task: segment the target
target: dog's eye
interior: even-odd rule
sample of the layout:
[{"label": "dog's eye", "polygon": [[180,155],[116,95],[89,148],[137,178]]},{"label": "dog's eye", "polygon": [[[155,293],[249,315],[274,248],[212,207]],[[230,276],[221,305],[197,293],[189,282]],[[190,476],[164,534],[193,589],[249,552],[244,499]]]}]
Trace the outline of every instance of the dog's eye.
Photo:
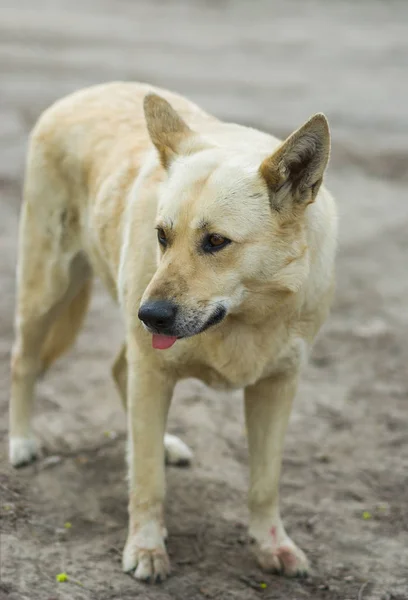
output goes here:
[{"label": "dog's eye", "polygon": [[157,228],[157,235],[159,244],[163,246],[163,247],[167,246],[167,240],[165,232],[161,227]]},{"label": "dog's eye", "polygon": [[213,234],[209,236],[208,240],[209,244],[213,247],[218,247],[224,245],[227,240],[223,237],[217,234]]},{"label": "dog's eye", "polygon": [[218,234],[211,234],[205,238],[203,247],[204,251],[208,252],[212,252],[217,251],[222,249],[232,242],[231,240]]}]

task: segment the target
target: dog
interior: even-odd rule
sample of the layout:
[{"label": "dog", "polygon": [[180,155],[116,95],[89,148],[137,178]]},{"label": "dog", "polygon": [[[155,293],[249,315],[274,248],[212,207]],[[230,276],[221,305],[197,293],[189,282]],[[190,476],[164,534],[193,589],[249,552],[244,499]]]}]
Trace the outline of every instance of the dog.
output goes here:
[{"label": "dog", "polygon": [[178,438],[165,434],[167,415],[176,381],[193,376],[216,388],[232,389],[243,388],[250,463],[249,528],[261,567],[293,577],[307,574],[309,561],[286,533],[279,511],[279,484],[283,443],[300,372],[315,337],[328,314],[333,294],[337,227],[335,201],[322,184],[330,153],[330,131],[324,114],[315,114],[283,142],[258,130],[219,121],[182,96],[144,84],[115,82],[81,90],[55,103],[43,113],[32,132],[28,151],[19,237],[15,339],[12,351],[9,454],[15,468],[34,459],[38,450],[29,425],[36,379],[73,343],[87,310],[94,275],[98,276],[121,308],[127,333],[113,368],[113,375],[128,414],[129,476],[129,526],[122,567],[141,581],[162,582],[171,569],[165,547],[166,532],[163,514],[165,494],[165,456],[174,463],[191,461],[191,450]]}]

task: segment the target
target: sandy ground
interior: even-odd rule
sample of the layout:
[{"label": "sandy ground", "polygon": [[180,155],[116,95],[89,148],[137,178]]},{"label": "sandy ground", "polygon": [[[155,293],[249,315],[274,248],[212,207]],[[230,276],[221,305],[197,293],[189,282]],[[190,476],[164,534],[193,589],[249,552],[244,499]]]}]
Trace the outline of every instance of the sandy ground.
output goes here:
[{"label": "sandy ground", "polygon": [[[407,375],[408,353],[407,195],[408,123],[408,4],[395,2],[279,1],[274,2],[90,0],[21,0],[14,2],[0,2],[0,454],[0,598],[40,600],[147,599],[402,600],[408,598],[408,444]],[[44,450],[42,461],[16,473],[9,468],[6,457],[8,376],[15,285],[16,237],[27,134],[41,111],[59,96],[86,85],[113,79],[140,79],[181,91],[221,117],[286,135],[315,111],[327,112],[335,141],[328,182],[338,199],[341,221],[337,295],[332,315],[317,343],[302,382],[287,437],[282,482],[282,508],[288,530],[309,555],[315,573],[306,583],[262,574],[252,556],[246,534],[247,461],[240,394],[219,394],[194,381],[184,382],[177,391],[168,427],[192,445],[197,459],[190,470],[168,469],[168,521],[173,575],[163,586],[151,589],[120,573],[120,553],[125,540],[127,519],[124,450],[125,421],[108,369],[122,338],[121,321],[107,296],[97,287],[88,321],[75,349],[57,364],[39,387],[34,426]],[[55,575],[64,571],[70,581],[56,584]]]}]

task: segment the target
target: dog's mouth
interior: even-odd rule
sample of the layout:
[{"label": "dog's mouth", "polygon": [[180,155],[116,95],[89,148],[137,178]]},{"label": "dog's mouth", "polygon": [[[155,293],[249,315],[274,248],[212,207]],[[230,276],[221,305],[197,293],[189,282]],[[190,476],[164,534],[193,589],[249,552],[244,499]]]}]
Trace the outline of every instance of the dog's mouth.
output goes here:
[{"label": "dog's mouth", "polygon": [[[159,332],[161,331],[148,327],[145,328],[152,334],[152,348],[159,350],[166,350],[172,347],[179,340],[197,335],[206,331],[212,327],[220,323],[225,317],[227,312],[225,306],[219,305],[206,321],[200,327],[192,326],[191,319],[188,319],[186,322],[174,327],[174,335],[172,331]],[[195,320],[194,326],[197,321]]]},{"label": "dog's mouth", "polygon": [[225,307],[221,305],[218,305],[216,309],[209,318],[204,324],[198,332],[198,333],[202,333],[211,327],[216,325],[218,324],[225,318],[227,311]]}]

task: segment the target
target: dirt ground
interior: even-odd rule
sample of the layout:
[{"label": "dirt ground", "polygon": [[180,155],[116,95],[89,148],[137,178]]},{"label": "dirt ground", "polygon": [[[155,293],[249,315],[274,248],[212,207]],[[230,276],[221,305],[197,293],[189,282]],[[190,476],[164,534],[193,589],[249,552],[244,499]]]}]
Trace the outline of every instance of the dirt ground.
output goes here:
[{"label": "dirt ground", "polygon": [[[408,167],[408,5],[403,2],[298,0],[260,1],[67,0],[0,2],[0,511],[0,599],[21,600],[239,599],[310,600],[403,600],[408,598],[408,348],[407,195]],[[150,588],[121,573],[120,558],[127,526],[127,489],[124,457],[125,421],[108,369],[122,338],[121,316],[98,285],[87,324],[74,350],[57,364],[39,387],[34,426],[43,447],[43,459],[24,470],[14,471],[7,464],[8,373],[15,291],[16,237],[27,135],[39,113],[56,98],[85,85],[113,79],[141,79],[185,93],[222,118],[253,125],[280,135],[288,134],[314,112],[325,111],[332,125],[333,153],[328,182],[338,200],[341,222],[337,294],[332,314],[315,347],[296,402],[285,449],[282,485],[282,510],[288,530],[312,560],[313,576],[305,583],[263,574],[255,564],[246,535],[247,458],[240,393],[222,394],[207,389],[197,381],[185,382],[178,388],[168,428],[193,447],[196,459],[191,469],[169,468],[167,514],[173,575],[162,587]],[[57,584],[56,574],[65,572],[70,581]]]}]

